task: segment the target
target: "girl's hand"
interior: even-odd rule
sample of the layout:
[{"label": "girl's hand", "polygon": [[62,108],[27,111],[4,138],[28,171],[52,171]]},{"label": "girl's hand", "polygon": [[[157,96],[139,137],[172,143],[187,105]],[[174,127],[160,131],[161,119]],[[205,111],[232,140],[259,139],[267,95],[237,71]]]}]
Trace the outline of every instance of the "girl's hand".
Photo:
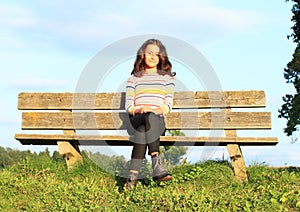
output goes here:
[{"label": "girl's hand", "polygon": [[136,108],[133,112],[133,115],[146,113],[148,112],[152,112],[156,114],[157,115],[162,115],[163,113],[163,112],[162,108],[156,108],[154,109],[147,105],[144,106],[140,108]]},{"label": "girl's hand", "polygon": [[154,109],[147,105],[142,108],[143,113],[152,112],[156,114],[157,115],[162,115],[163,113],[163,112],[162,108],[159,107]]},{"label": "girl's hand", "polygon": [[141,111],[142,113],[153,112],[152,110],[154,110],[152,108],[147,105],[146,105],[141,108],[142,110]]},{"label": "girl's hand", "polygon": [[152,112],[152,109],[148,106],[147,105],[145,106],[134,109],[133,114],[133,115],[147,113],[148,112]]},{"label": "girl's hand", "polygon": [[144,113],[142,112],[143,108],[135,108],[133,111],[133,116],[135,116],[137,114]]}]

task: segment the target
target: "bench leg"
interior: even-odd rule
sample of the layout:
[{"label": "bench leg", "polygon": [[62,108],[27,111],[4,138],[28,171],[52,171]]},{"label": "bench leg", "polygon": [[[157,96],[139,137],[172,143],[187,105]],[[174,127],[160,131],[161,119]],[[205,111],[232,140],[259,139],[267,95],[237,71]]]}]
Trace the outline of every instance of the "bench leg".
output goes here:
[{"label": "bench leg", "polygon": [[77,149],[72,146],[69,142],[57,142],[58,147],[60,155],[63,155],[66,161],[67,167],[68,170],[72,169],[78,162],[82,163],[83,161],[83,159],[81,155]]},{"label": "bench leg", "polygon": [[228,144],[227,147],[228,152],[233,166],[235,175],[237,180],[241,182],[247,182],[248,180],[247,172],[246,171],[246,167],[242,153],[240,146],[237,144]]}]

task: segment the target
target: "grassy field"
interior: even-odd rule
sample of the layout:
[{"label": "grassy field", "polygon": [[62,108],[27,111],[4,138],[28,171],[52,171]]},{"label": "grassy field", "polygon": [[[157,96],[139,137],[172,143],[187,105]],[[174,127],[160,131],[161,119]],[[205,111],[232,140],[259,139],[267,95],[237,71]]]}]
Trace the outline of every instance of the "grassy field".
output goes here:
[{"label": "grassy field", "polygon": [[86,158],[84,164],[67,173],[64,161],[43,156],[34,156],[27,159],[15,165],[0,170],[0,211],[300,211],[300,170],[296,168],[276,169],[260,165],[253,165],[248,168],[249,182],[242,184],[236,182],[231,166],[225,161],[208,161],[195,165],[188,165],[173,167],[172,172],[174,179],[171,183],[157,183],[147,179],[139,182],[135,190],[129,191],[123,189],[124,180],[102,170]]}]

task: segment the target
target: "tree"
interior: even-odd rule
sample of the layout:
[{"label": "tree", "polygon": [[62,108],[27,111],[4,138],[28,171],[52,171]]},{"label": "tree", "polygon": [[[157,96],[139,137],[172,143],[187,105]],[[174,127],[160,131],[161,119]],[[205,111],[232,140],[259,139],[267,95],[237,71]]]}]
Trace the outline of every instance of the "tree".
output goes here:
[{"label": "tree", "polygon": [[[164,154],[164,159],[166,159],[171,165],[175,165],[179,164],[180,161],[186,153],[188,149],[187,147],[183,146],[165,146],[163,150],[162,151]],[[169,130],[168,129],[167,134],[169,134],[172,136],[184,136],[185,134],[179,130]]]},{"label": "tree", "polygon": [[291,28],[293,31],[293,33],[287,37],[292,40],[296,44],[296,48],[292,60],[288,63],[286,68],[284,70],[284,77],[289,85],[292,83],[296,90],[295,94],[286,94],[283,98],[284,103],[279,111],[279,118],[283,118],[287,119],[287,125],[284,129],[284,132],[289,136],[293,134],[293,132],[297,131],[300,124],[300,0],[286,0],[286,2],[290,1],[294,2],[293,6],[291,10],[293,14],[291,21],[295,24]]}]

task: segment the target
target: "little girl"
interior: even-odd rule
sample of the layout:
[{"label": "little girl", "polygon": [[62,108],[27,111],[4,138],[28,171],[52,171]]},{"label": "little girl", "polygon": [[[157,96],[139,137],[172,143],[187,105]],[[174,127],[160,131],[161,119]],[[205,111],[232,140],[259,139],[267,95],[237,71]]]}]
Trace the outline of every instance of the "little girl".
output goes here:
[{"label": "little girl", "polygon": [[160,137],[165,131],[165,123],[164,119],[165,115],[171,111],[173,103],[174,85],[175,87],[174,80],[175,73],[171,73],[172,67],[167,55],[166,49],[160,41],[155,39],[149,39],[139,48],[131,75],[127,82],[126,91],[126,110],[129,114],[131,126],[127,126],[134,129],[134,136],[129,175],[125,187],[129,189],[135,186],[137,181],[140,168],[145,157],[147,146],[148,148],[148,153],[151,157],[152,161],[153,175],[153,180],[162,181],[172,180],[172,176],[167,171],[162,164],[160,153]]}]

